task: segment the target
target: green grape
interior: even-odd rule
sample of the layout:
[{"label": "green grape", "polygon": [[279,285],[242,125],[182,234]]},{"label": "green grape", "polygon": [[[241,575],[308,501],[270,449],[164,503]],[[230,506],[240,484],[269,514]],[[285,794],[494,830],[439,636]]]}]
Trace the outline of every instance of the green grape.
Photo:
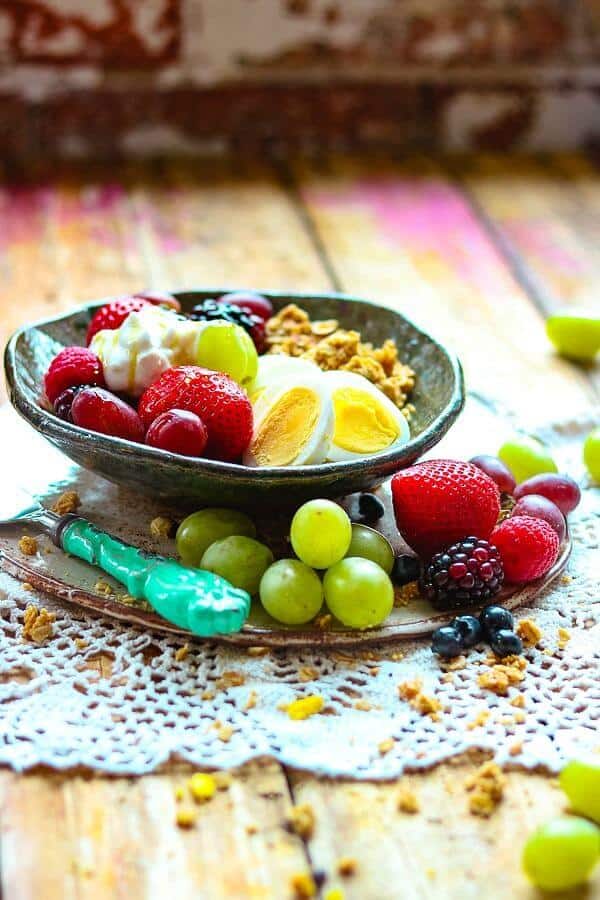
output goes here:
[{"label": "green grape", "polygon": [[329,568],[324,577],[324,591],[326,604],[333,615],[346,626],[359,629],[373,627],[383,622],[392,611],[394,600],[394,592],[391,580],[381,567],[370,560],[357,557],[347,557]]},{"label": "green grape", "polygon": [[593,480],[600,483],[600,426],[591,432],[587,437],[584,443],[583,456],[585,464]]},{"label": "green grape", "polygon": [[522,866],[529,879],[538,887],[544,890],[553,891],[565,890],[583,884],[588,878],[600,855],[600,830],[586,819],[567,815],[554,818],[541,826],[529,837],[525,845],[522,857]]},{"label": "green grape", "polygon": [[242,589],[251,595],[258,594],[260,582],[266,570],[273,562],[274,558],[270,548],[254,539],[243,535],[233,535],[212,543],[205,552],[201,560],[200,567],[223,577],[235,587]]},{"label": "green grape", "polygon": [[242,386],[247,387],[254,381],[258,370],[258,355],[253,341],[249,334],[240,326],[230,323],[218,321],[206,325],[200,332],[197,343],[195,356],[197,365],[227,374]]},{"label": "green grape", "polygon": [[320,610],[323,600],[323,589],[320,579],[313,569],[298,560],[292,559],[284,559],[276,562],[267,569],[260,583],[260,600],[265,610],[277,621],[290,625],[304,624],[314,618]]},{"label": "green grape", "polygon": [[569,800],[570,807],[574,812],[592,819],[600,825],[600,760],[587,759],[572,760],[565,765],[560,775],[560,785]]},{"label": "green grape", "polygon": [[351,543],[345,556],[350,557],[359,557],[371,560],[378,565],[389,575],[392,570],[394,562],[394,554],[392,546],[384,536],[373,528],[359,524],[353,524]]},{"label": "green grape", "polygon": [[600,317],[591,310],[580,310],[573,308],[564,308],[551,315],[546,322],[547,335],[560,354],[571,359],[584,362],[592,362],[600,348]]},{"label": "green grape", "polygon": [[213,542],[232,535],[244,535],[250,537],[256,537],[256,528],[248,516],[235,510],[220,508],[205,508],[189,515],[179,525],[176,535],[176,540],[178,552],[183,563],[187,566],[199,567],[202,557],[206,550]]},{"label": "green grape", "polygon": [[343,558],[347,551],[352,537],[352,529],[350,519],[344,510],[334,502],[323,499],[316,499],[306,503],[298,509],[292,520],[290,536],[293,549],[300,560],[310,567],[318,569],[326,569]]},{"label": "green grape", "polygon": [[536,439],[525,435],[518,435],[503,444],[498,452],[498,456],[509,468],[518,483],[522,482],[535,475],[547,472],[558,473],[556,464],[544,445]]}]

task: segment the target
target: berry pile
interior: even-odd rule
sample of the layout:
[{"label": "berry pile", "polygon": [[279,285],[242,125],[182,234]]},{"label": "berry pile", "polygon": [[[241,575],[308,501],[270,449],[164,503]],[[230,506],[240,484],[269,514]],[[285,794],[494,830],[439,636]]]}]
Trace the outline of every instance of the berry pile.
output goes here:
[{"label": "berry pile", "polygon": [[231,302],[224,302],[224,297],[219,300],[208,299],[195,306],[188,317],[195,321],[224,321],[241,326],[252,338],[259,353],[263,351],[265,344],[265,319],[243,307]]},{"label": "berry pile", "polygon": [[463,615],[455,618],[449,625],[438,628],[432,635],[432,651],[443,659],[452,659],[480,642],[487,641],[496,655],[501,658],[522,653],[523,647],[521,640],[514,631],[514,620],[512,614],[504,606],[490,605],[484,608],[478,618],[471,615]]}]

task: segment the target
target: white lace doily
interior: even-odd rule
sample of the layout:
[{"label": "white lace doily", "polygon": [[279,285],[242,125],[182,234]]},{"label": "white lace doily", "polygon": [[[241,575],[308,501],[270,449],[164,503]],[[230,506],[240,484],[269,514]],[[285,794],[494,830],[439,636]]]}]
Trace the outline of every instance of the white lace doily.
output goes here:
[{"label": "white lace doily", "polygon": [[[6,574],[0,574],[0,763],[22,770],[41,763],[56,768],[86,766],[109,773],[144,774],[170,759],[184,759],[199,767],[230,767],[256,756],[271,756],[286,764],[324,774],[371,778],[392,778],[406,768],[426,767],[470,748],[489,748],[499,761],[557,769],[570,753],[600,746],[599,490],[587,485],[580,509],[571,521],[575,549],[566,576],[539,598],[534,609],[520,609],[518,617],[531,617],[544,632],[539,647],[526,650],[527,666],[523,682],[501,697],[479,686],[478,676],[489,669],[483,662],[489,651],[470,651],[465,667],[446,675],[431,653],[427,640],[352,652],[273,652],[260,656],[214,644],[194,644],[182,660],[182,640],[148,633],[34,596]],[[580,463],[582,438],[592,425],[591,421],[563,423],[546,428],[543,436],[552,444],[559,464],[586,484]],[[467,455],[492,450],[498,443],[492,428],[475,440],[466,415],[434,455]],[[56,612],[55,637],[41,645],[22,640],[23,610],[33,601]],[[417,678],[423,681],[422,691],[441,702],[443,709],[435,722],[398,697],[398,684]],[[302,721],[292,721],[281,706],[309,693],[323,696],[324,712]],[[558,628],[568,629],[571,639],[559,650]],[[524,696],[523,710],[512,702],[518,693]],[[506,419],[495,429],[507,431]]]}]

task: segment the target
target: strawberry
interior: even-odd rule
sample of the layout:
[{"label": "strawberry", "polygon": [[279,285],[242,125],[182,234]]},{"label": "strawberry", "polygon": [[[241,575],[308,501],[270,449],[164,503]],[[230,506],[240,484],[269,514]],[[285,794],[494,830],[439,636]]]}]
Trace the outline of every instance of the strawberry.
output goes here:
[{"label": "strawberry", "polygon": [[199,416],[205,425],[208,433],[206,455],[224,461],[234,461],[240,458],[251,440],[253,424],[252,408],[247,396],[237,383],[225,374],[194,366],[180,366],[166,370],[142,395],[139,405],[139,413],[147,429],[163,411],[174,409],[187,410]]},{"label": "strawberry", "polygon": [[506,580],[515,583],[528,582],[544,575],[554,564],[558,556],[560,542],[556,532],[549,523],[542,519],[524,515],[510,517],[497,526],[492,533],[492,541],[497,547],[503,559]]},{"label": "strawberry", "polygon": [[144,439],[144,428],[139,416],[133,408],[111,392],[102,388],[92,387],[86,387],[78,392],[71,405],[71,414],[73,423],[81,428],[142,443]]},{"label": "strawberry", "polygon": [[44,377],[44,387],[47,398],[53,404],[59,396],[68,388],[80,385],[104,385],[103,367],[99,358],[89,349],[77,346],[67,347],[60,351],[51,363]]},{"label": "strawberry", "polygon": [[175,311],[180,311],[180,303],[171,295],[158,292],[143,292],[133,295],[127,295],[115,299],[103,306],[94,314],[87,331],[86,342],[89,346],[95,334],[102,330],[114,330],[118,328],[131,312],[137,312],[149,305],[157,305],[169,307]]},{"label": "strawberry", "polygon": [[488,539],[497,521],[500,510],[500,496],[498,488],[491,478],[473,464],[461,461],[441,459],[422,462],[399,472],[392,478],[391,487],[397,527],[406,542],[423,558],[428,559],[435,553],[472,535],[484,540]]}]

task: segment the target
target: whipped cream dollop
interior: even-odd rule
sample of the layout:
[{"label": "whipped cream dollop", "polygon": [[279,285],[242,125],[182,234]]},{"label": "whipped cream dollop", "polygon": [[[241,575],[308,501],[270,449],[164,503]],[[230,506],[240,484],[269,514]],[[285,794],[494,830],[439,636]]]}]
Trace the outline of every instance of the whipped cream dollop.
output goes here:
[{"label": "whipped cream dollop", "polygon": [[136,312],[132,312],[118,329],[100,331],[93,338],[89,348],[102,360],[106,385],[113,391],[126,393],[137,397],[169,367],[190,363],[199,333],[207,323],[182,319],[171,311],[152,306]]}]

